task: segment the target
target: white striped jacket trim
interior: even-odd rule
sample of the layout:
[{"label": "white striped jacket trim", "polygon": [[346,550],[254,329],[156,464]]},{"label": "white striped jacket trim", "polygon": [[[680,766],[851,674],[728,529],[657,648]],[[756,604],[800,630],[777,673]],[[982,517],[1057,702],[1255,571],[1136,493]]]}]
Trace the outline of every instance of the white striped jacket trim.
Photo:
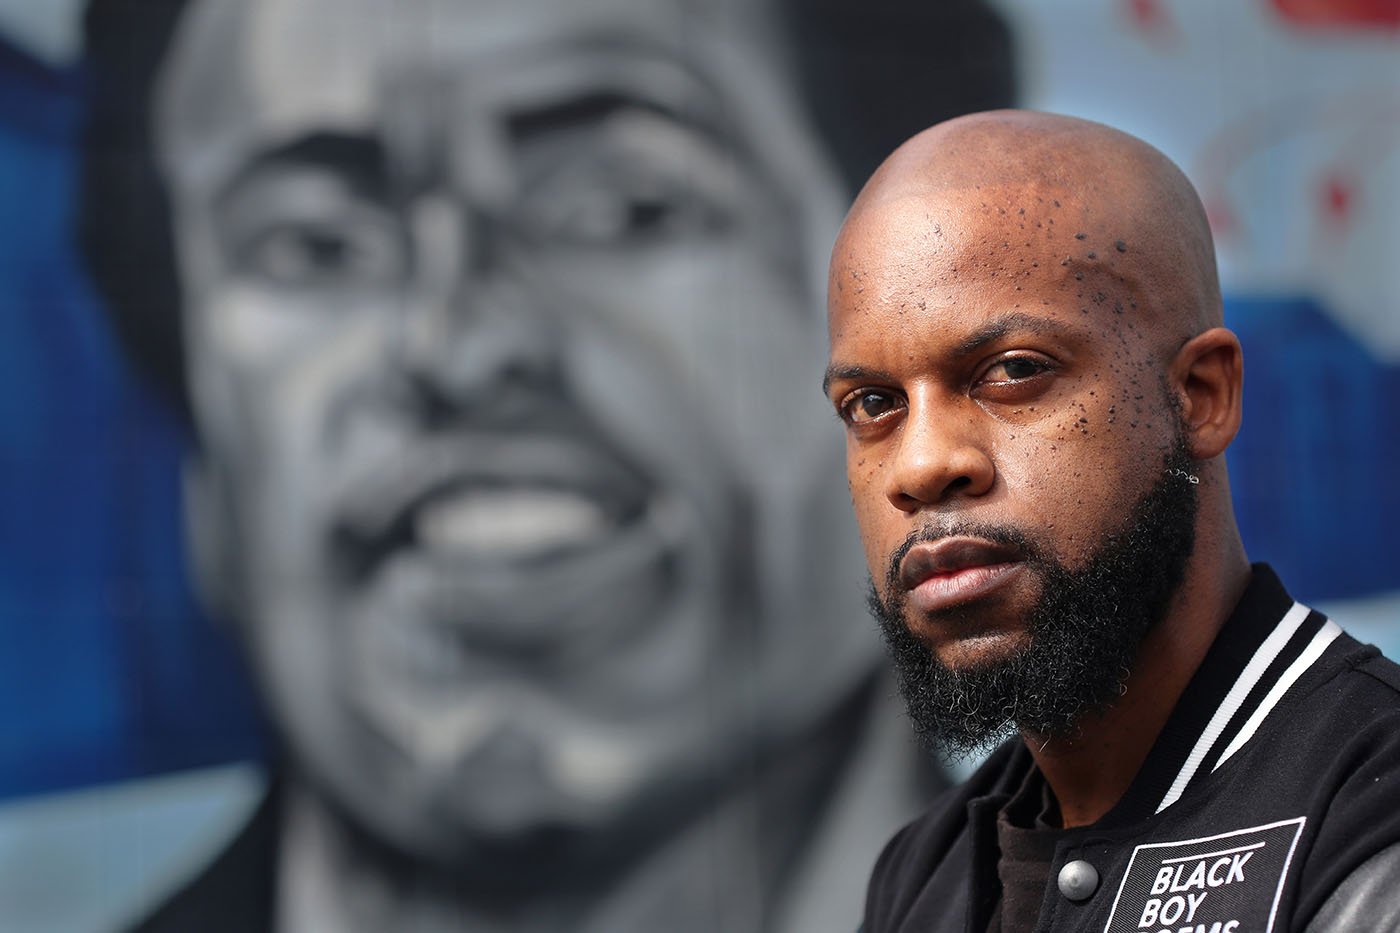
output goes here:
[{"label": "white striped jacket trim", "polygon": [[[1194,777],[1217,740],[1269,667],[1296,633],[1312,611],[1308,606],[1295,602],[1251,658],[1201,733],[1155,812],[1160,812],[1176,802]],[[1325,649],[1342,631],[1329,620],[1314,636],[1301,654],[1283,673],[1210,770],[1214,771],[1250,739],[1290,686],[1318,659]]]},{"label": "white striped jacket trim", "polygon": [[1290,665],[1271,688],[1259,706],[1252,714],[1213,766],[1212,771],[1216,770],[1253,736],[1265,718],[1273,709],[1287,690],[1321,655],[1326,648],[1343,630],[1329,619],[1314,635],[1301,654]]}]

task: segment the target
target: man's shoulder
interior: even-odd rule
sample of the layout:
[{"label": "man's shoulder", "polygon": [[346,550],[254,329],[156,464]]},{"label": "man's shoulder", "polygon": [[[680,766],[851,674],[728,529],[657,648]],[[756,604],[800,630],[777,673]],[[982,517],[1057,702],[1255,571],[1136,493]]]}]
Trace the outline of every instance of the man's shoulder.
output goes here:
[{"label": "man's shoulder", "polygon": [[257,807],[223,848],[183,886],[131,928],[131,933],[179,933],[196,929],[211,933],[266,929],[272,917],[280,805],[280,785],[275,779],[268,787]]},{"label": "man's shoulder", "polygon": [[1391,730],[1400,716],[1400,665],[1383,655],[1375,646],[1361,643],[1344,632],[1335,641],[1332,664],[1322,668],[1317,679],[1303,690],[1294,710],[1295,723],[1311,722],[1339,742],[1376,729],[1388,734],[1393,731],[1396,747],[1400,750],[1400,730]]},{"label": "man's shoulder", "polygon": [[1381,654],[1374,646],[1364,645],[1364,656],[1360,653],[1351,669],[1372,679],[1385,687],[1396,703],[1400,706],[1400,664]]},{"label": "man's shoulder", "polygon": [[1400,790],[1400,665],[1381,654],[1374,646],[1362,644],[1343,632],[1335,638],[1319,664],[1296,684],[1260,724],[1255,740],[1243,744],[1242,770],[1268,786],[1298,780],[1318,805],[1325,801],[1331,812],[1376,777],[1392,791]]},{"label": "man's shoulder", "polygon": [[[1380,653],[1376,647],[1360,643],[1345,633],[1336,639],[1337,652],[1332,666],[1302,692],[1281,718],[1279,737],[1298,738],[1293,754],[1320,759],[1320,763],[1354,771],[1364,767],[1364,761],[1400,779],[1400,665]],[[1298,746],[1309,744],[1314,748],[1310,756]]]},{"label": "man's shoulder", "polygon": [[1336,893],[1346,889],[1355,900],[1362,884],[1370,892],[1365,903],[1400,911],[1395,871],[1400,862],[1400,809],[1393,804],[1400,792],[1400,666],[1370,645],[1365,645],[1344,633],[1337,637],[1311,683],[1302,683],[1292,703],[1282,705],[1272,729],[1256,745],[1245,786],[1267,787],[1271,794],[1297,797],[1308,815],[1294,918],[1304,919],[1336,914],[1339,901],[1325,912],[1320,906]]}]

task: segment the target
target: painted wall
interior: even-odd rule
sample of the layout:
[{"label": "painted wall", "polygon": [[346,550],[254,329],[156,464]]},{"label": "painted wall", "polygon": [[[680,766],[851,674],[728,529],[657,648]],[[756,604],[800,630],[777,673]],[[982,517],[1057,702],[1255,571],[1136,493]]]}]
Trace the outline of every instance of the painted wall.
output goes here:
[{"label": "painted wall", "polygon": [[[171,344],[141,312],[120,328],[77,251],[83,125],[98,94],[72,6],[0,8],[0,212],[0,269],[4,509],[0,514],[0,730],[0,919],[26,929],[105,929],[158,903],[244,824],[284,761],[267,735],[239,651],[263,651],[264,690],[284,731],[315,737],[340,729],[308,672],[349,643],[345,664],[388,690],[340,699],[457,776],[537,774],[565,733],[597,736],[739,721],[753,728],[679,762],[703,790],[674,813],[706,812],[751,878],[755,851],[847,848],[846,860],[809,858],[776,889],[825,888],[820,922],[850,929],[869,853],[932,783],[902,733],[877,734],[879,646],[857,627],[861,583],[843,546],[794,563],[783,542],[847,539],[843,515],[800,526],[802,496],[845,507],[829,426],[794,415],[768,450],[753,406],[820,358],[820,257],[849,187],[903,134],[954,111],[998,104],[1010,94],[995,30],[975,4],[949,4],[952,20],[909,20],[896,2],[855,15],[830,1],[802,22],[790,73],[750,45],[713,48],[683,15],[668,27],[687,65],[707,62],[753,93],[714,108],[729,137],[654,118],[702,113],[700,103],[616,109],[617,87],[669,88],[666,67],[632,73],[604,54],[609,93],[514,115],[507,134],[536,131],[534,201],[478,177],[467,203],[504,202],[525,232],[555,238],[548,253],[497,253],[484,267],[528,272],[494,296],[526,304],[533,338],[500,312],[475,335],[428,313],[414,335],[391,324],[363,296],[382,286],[412,239],[418,275],[453,224],[358,197],[379,154],[338,136],[261,161],[239,200],[204,187],[221,150],[198,137],[215,102],[253,127],[256,102],[279,104],[277,131],[320,129],[310,115],[355,106],[343,98],[292,108],[298,78],[267,54],[248,67],[263,83],[207,79],[168,111],[177,158],[181,301],[198,400],[193,421],[132,346]],[[1248,372],[1245,427],[1230,457],[1237,509],[1252,556],[1272,562],[1297,594],[1396,654],[1400,572],[1386,533],[1400,515],[1395,475],[1400,320],[1395,269],[1400,8],[1385,2],[1001,1],[1024,105],[1100,119],[1146,138],[1182,165],[1204,195],[1215,229],[1230,323],[1244,339]],[[544,654],[520,630],[573,639],[547,619],[569,615],[569,585],[499,588],[515,566],[644,512],[726,609],[690,597],[664,645],[625,624],[607,636],[643,669],[671,669],[688,690],[622,683],[657,707],[699,710],[687,719],[609,720],[605,674],[560,694]],[[330,626],[368,606],[403,607],[375,584],[326,596],[335,609],[307,610],[311,584],[346,579],[334,556],[317,568],[295,564],[318,546],[310,502],[355,458],[379,464],[346,500],[410,502],[384,521],[383,553],[405,533],[434,536],[462,590],[435,583],[407,603],[497,604],[508,628],[446,611],[449,632],[512,645],[510,666],[492,654],[492,689],[452,699],[463,667],[485,658],[427,628],[385,649],[372,611],[356,635],[324,627],[322,642],[249,639],[257,620],[324,617]],[[772,747],[798,748],[815,709],[884,769],[855,783],[890,807],[846,807],[810,840],[713,816],[727,762],[760,773]],[[544,358],[577,389],[557,399],[576,415],[569,454],[529,460],[532,480],[489,508],[470,490],[511,487],[505,476],[540,438],[463,409],[450,380],[522,358],[519,342],[565,335]],[[815,576],[845,665],[766,653],[793,621],[771,611]],[[571,746],[575,783],[485,787],[496,801],[561,800],[593,787],[600,807],[634,744]],[[668,574],[627,576],[586,604],[615,622],[672,585]],[[425,63],[469,60],[450,28],[411,18],[386,31],[420,43]],[[455,440],[419,448],[403,417],[378,418],[428,383],[447,405],[414,409]],[[237,26],[211,21],[188,60],[238,65]],[[368,398],[353,457],[305,441]],[[763,890],[746,889],[747,915],[805,930],[825,929]],[[401,99],[428,109],[480,103],[432,74]],[[217,588],[197,576],[192,527],[226,543]],[[314,39],[356,47],[352,20],[325,14],[302,22]],[[743,521],[753,500],[775,501],[763,477],[777,477],[794,498],[754,528]],[[782,164],[785,195],[762,205],[743,188]],[[128,281],[165,281],[173,267],[121,254]],[[786,585],[758,598],[732,547]],[[893,85],[930,103],[918,112],[872,106]],[[523,51],[480,69],[489,76],[553,58]],[[808,810],[833,815],[832,787],[801,787]],[[450,263],[437,281],[446,308],[468,279]],[[278,471],[297,481],[264,499],[249,479]],[[426,144],[409,125],[385,134],[399,155]],[[736,340],[755,301],[771,310],[751,340]],[[673,485],[681,518],[642,501]],[[611,462],[564,481],[552,463]],[[390,795],[371,784],[339,790],[343,802]],[[440,476],[414,473],[429,448],[446,464]],[[265,559],[262,590],[238,556]],[[491,745],[492,728],[527,738],[523,745]],[[494,467],[468,442],[491,435]],[[725,642],[704,638],[715,619],[729,620]],[[588,199],[606,178],[623,200]],[[715,6],[717,24],[735,28],[741,14]],[[773,661],[734,671],[736,653]],[[307,756],[332,763],[354,742]],[[419,491],[372,485],[387,474]],[[632,371],[621,385],[589,373]],[[481,553],[488,536],[514,555]],[[870,59],[898,66],[872,77]]]}]

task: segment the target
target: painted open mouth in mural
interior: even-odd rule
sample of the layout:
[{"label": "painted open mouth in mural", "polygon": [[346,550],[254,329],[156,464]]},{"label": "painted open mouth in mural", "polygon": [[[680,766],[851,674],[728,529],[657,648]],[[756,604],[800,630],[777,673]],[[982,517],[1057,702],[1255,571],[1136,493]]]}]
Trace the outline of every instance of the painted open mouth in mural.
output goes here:
[{"label": "painted open mouth in mural", "polygon": [[595,546],[637,518],[651,493],[641,475],[605,448],[562,435],[458,434],[411,446],[390,464],[383,464],[354,491],[337,529],[352,575],[372,573],[385,560],[407,547],[450,563],[543,563],[573,551]]},{"label": "painted open mouth in mural", "polygon": [[557,650],[585,638],[618,635],[652,613],[675,585],[675,553],[680,544],[674,505],[640,471],[597,441],[565,433],[514,434],[465,432],[434,438],[410,447],[357,486],[342,512],[335,531],[336,553],[348,584],[365,593],[385,625],[433,633],[436,668],[462,653]]}]

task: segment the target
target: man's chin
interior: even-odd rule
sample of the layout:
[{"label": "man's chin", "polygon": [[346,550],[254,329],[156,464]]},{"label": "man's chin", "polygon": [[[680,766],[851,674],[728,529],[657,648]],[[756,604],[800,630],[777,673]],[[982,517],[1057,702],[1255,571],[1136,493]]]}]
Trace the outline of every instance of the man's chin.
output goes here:
[{"label": "man's chin", "polygon": [[911,629],[916,637],[929,648],[931,659],[953,674],[980,675],[1011,663],[1029,647],[1030,637],[1023,627],[988,627],[980,632],[930,638],[925,628]]},{"label": "man's chin", "polygon": [[592,863],[610,860],[642,803],[646,785],[657,782],[657,774],[637,773],[629,784],[585,792],[547,766],[552,750],[540,739],[521,735],[500,736],[448,766],[428,767],[424,762],[401,759],[387,769],[385,756],[371,748],[363,750],[378,766],[374,770],[342,760],[336,769],[328,762],[305,762],[293,773],[305,775],[317,798],[328,803],[364,850],[417,871],[469,874],[473,879],[496,878],[497,886],[524,883],[540,869],[558,870],[556,879],[588,872]]},{"label": "man's chin", "polygon": [[414,884],[440,884],[456,894],[470,894],[475,903],[517,906],[543,894],[567,894],[570,889],[589,890],[627,859],[633,838],[610,812],[580,813],[564,794],[536,788],[516,795],[482,792],[471,807],[463,807],[455,794],[419,800],[395,813],[387,813],[382,803],[374,806],[327,791],[316,795],[330,807],[357,860],[367,860],[392,874],[414,879]]}]

